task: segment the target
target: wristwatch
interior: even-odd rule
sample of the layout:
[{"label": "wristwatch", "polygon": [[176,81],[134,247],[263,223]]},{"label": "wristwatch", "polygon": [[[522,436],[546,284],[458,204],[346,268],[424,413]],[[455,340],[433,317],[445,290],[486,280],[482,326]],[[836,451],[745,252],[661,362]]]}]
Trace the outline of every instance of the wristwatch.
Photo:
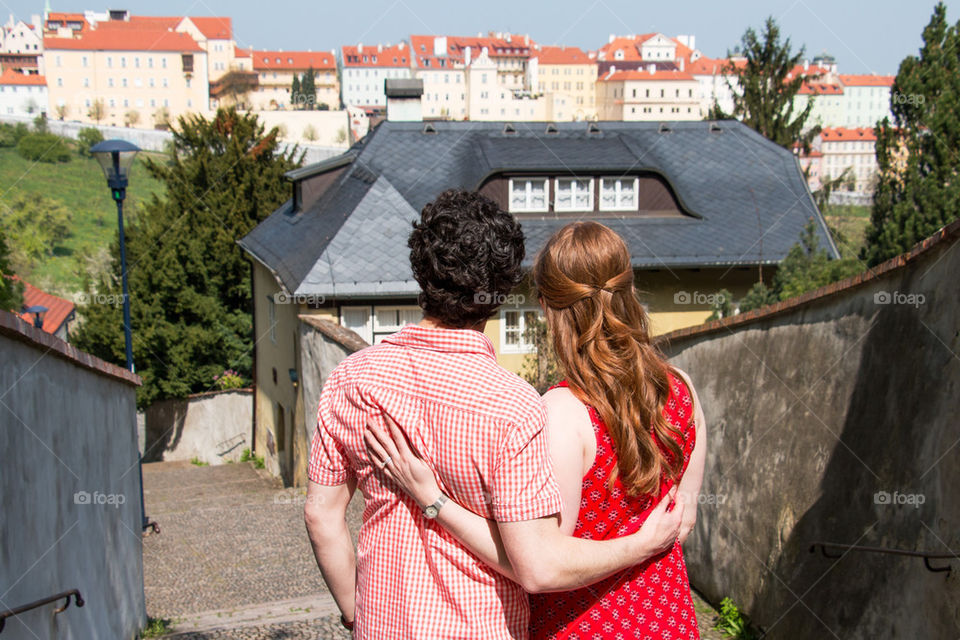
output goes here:
[{"label": "wristwatch", "polygon": [[440,510],[448,500],[448,498],[445,494],[441,493],[438,499],[432,504],[425,507],[423,513],[424,517],[431,520],[436,518],[438,515]]}]

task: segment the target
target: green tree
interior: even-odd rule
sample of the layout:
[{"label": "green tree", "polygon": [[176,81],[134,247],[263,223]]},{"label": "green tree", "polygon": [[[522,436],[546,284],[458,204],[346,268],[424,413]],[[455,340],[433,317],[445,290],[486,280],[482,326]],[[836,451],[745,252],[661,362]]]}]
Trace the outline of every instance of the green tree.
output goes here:
[{"label": "green tree", "polygon": [[9,261],[9,251],[4,234],[3,229],[0,227],[0,309],[8,311],[19,311],[22,305],[22,300],[23,284],[18,280],[14,280],[12,277],[14,273]]},{"label": "green tree", "polygon": [[779,296],[761,280],[755,283],[744,297],[739,302],[739,312],[742,313],[768,305],[779,301]]},{"label": "green tree", "polygon": [[909,56],[902,61],[891,91],[892,123],[887,117],[878,124],[876,148],[878,177],[866,246],[862,254],[871,267],[903,252],[960,216],[960,182],[956,179],[960,166],[960,115],[956,107],[960,90],[960,22],[953,26],[947,25],[945,4],[937,3],[929,23],[923,31],[923,43],[918,56]]},{"label": "green tree", "polygon": [[[145,169],[166,186],[163,196],[154,196],[133,218],[127,228],[127,253],[135,365],[145,384],[138,390],[138,404],[147,406],[157,399],[178,397],[212,388],[214,377],[229,368],[249,379],[251,371],[252,338],[250,266],[235,243],[290,196],[283,174],[300,164],[294,150],[282,154],[278,147],[276,128],[267,132],[254,114],[240,114],[234,109],[220,109],[210,121],[202,116],[181,117],[173,128],[172,156],[167,160],[147,159]],[[96,292],[107,295],[89,299],[110,301],[118,304],[89,304],[81,309],[85,321],[74,336],[77,346],[116,363],[124,362],[124,353],[118,248],[115,242],[112,274],[98,283]],[[132,177],[130,189],[136,189],[136,176]]]},{"label": "green tree", "polygon": [[733,294],[728,290],[724,288],[717,292],[715,300],[712,306],[712,312],[707,320],[710,321],[725,318],[734,315],[735,307],[734,308]]},{"label": "green tree", "polygon": [[87,157],[91,157],[90,148],[105,139],[102,133],[97,127],[86,127],[79,130],[77,134],[77,152],[82,156]]},{"label": "green tree", "polygon": [[736,78],[736,82],[727,81],[733,95],[734,108],[732,114],[725,114],[716,102],[707,117],[714,119],[736,118],[765,137],[786,148],[790,148],[799,140],[806,148],[819,129],[804,130],[813,106],[812,95],[803,110],[795,112],[795,99],[803,84],[815,76],[804,74],[790,75],[803,58],[805,48],[793,53],[790,38],[782,41],[779,27],[773,17],[768,17],[762,33],[758,35],[752,27],[747,29],[741,40],[742,55],[746,60],[742,66],[736,66],[731,62],[727,63],[726,74]]},{"label": "green tree", "polygon": [[290,92],[290,103],[292,108],[298,108],[302,104],[300,95],[301,93],[301,83],[298,75],[294,74]]},{"label": "green tree", "polygon": [[3,205],[2,217],[3,227],[10,243],[9,257],[15,269],[22,274],[29,274],[40,260],[53,255],[54,249],[70,236],[73,217],[72,210],[57,200],[40,195],[17,194],[10,202]]},{"label": "green tree", "polygon": [[303,103],[308,110],[313,110],[316,106],[316,94],[315,73],[311,65],[302,76],[300,83],[300,92],[302,96]]}]

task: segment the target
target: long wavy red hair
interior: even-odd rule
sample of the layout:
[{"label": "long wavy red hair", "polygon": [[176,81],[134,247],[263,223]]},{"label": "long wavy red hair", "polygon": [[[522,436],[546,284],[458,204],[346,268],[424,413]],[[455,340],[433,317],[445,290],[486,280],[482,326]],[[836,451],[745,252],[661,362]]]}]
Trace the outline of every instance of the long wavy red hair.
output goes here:
[{"label": "long wavy red hair", "polygon": [[614,440],[618,463],[609,479],[612,484],[618,476],[630,496],[658,492],[662,474],[677,481],[682,467],[682,449],[677,439],[682,435],[664,418],[663,409],[670,393],[669,372],[673,370],[650,340],[648,316],[636,296],[628,248],[621,237],[604,225],[590,221],[570,223],[555,233],[537,257],[533,271],[535,285],[543,305],[554,348],[574,394],[583,402],[595,408]]}]

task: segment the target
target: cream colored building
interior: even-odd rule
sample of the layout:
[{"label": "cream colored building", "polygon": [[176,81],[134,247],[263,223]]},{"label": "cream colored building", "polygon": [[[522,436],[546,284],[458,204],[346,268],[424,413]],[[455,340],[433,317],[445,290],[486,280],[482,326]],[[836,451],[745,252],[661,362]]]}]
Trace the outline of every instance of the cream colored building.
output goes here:
[{"label": "cream colored building", "polygon": [[413,77],[423,81],[422,112],[424,118],[431,119],[464,120],[467,116],[467,97],[466,76],[463,59],[455,47],[451,50],[450,39],[446,36],[426,36],[412,35],[411,40],[411,47],[413,58]]},{"label": "cream colored building", "polygon": [[551,114],[556,110],[553,98],[524,91],[501,83],[498,65],[489,56],[487,50],[483,49],[477,57],[471,61],[466,70],[467,115],[469,120],[476,121],[542,121],[551,119]]},{"label": "cream colored building", "polygon": [[562,105],[554,102],[555,112],[550,119],[559,121],[566,120],[589,120],[597,118],[596,97],[597,64],[593,53],[586,53],[575,47],[560,47],[544,46],[536,49],[529,62],[530,87],[533,92],[553,96],[555,101],[562,100]]},{"label": "cream colored building", "polygon": [[[331,110],[337,110],[340,105],[340,86],[337,76],[336,58],[334,52],[288,51],[270,51],[256,50],[249,53],[253,71],[256,73],[258,86],[254,92],[248,97],[254,109],[259,110],[287,109],[325,106]],[[294,76],[300,78],[312,68],[316,90],[315,100],[304,96],[292,96],[291,92]]]},{"label": "cream colored building", "polygon": [[152,127],[189,112],[204,112],[208,109],[209,91],[207,53],[188,33],[155,29],[114,29],[102,28],[86,30],[81,37],[69,38],[47,37],[44,41],[49,100],[48,113],[65,119],[118,126]]},{"label": "cream colored building", "polygon": [[651,65],[649,69],[629,71],[617,71],[615,66],[597,82],[597,109],[600,120],[650,121],[701,120],[703,116],[700,103],[698,82],[691,74],[679,71],[659,71]]}]

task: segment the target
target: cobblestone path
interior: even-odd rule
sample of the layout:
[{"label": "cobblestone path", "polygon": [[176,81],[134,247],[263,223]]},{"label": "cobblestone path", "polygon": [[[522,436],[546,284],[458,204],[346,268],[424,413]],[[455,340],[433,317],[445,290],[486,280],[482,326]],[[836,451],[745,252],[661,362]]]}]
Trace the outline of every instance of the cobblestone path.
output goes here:
[{"label": "cobblestone path", "polygon": [[[146,603],[149,617],[170,619],[174,633],[168,637],[180,640],[292,640],[349,639],[349,635],[339,626],[339,616],[313,559],[302,519],[304,490],[281,488],[276,481],[246,462],[205,468],[175,461],[143,465],[146,514],[161,525],[161,533],[146,536],[143,544]],[[723,637],[709,629],[713,610],[697,598],[697,611],[704,640]],[[348,512],[348,521],[356,536],[363,502],[355,498]]]}]

